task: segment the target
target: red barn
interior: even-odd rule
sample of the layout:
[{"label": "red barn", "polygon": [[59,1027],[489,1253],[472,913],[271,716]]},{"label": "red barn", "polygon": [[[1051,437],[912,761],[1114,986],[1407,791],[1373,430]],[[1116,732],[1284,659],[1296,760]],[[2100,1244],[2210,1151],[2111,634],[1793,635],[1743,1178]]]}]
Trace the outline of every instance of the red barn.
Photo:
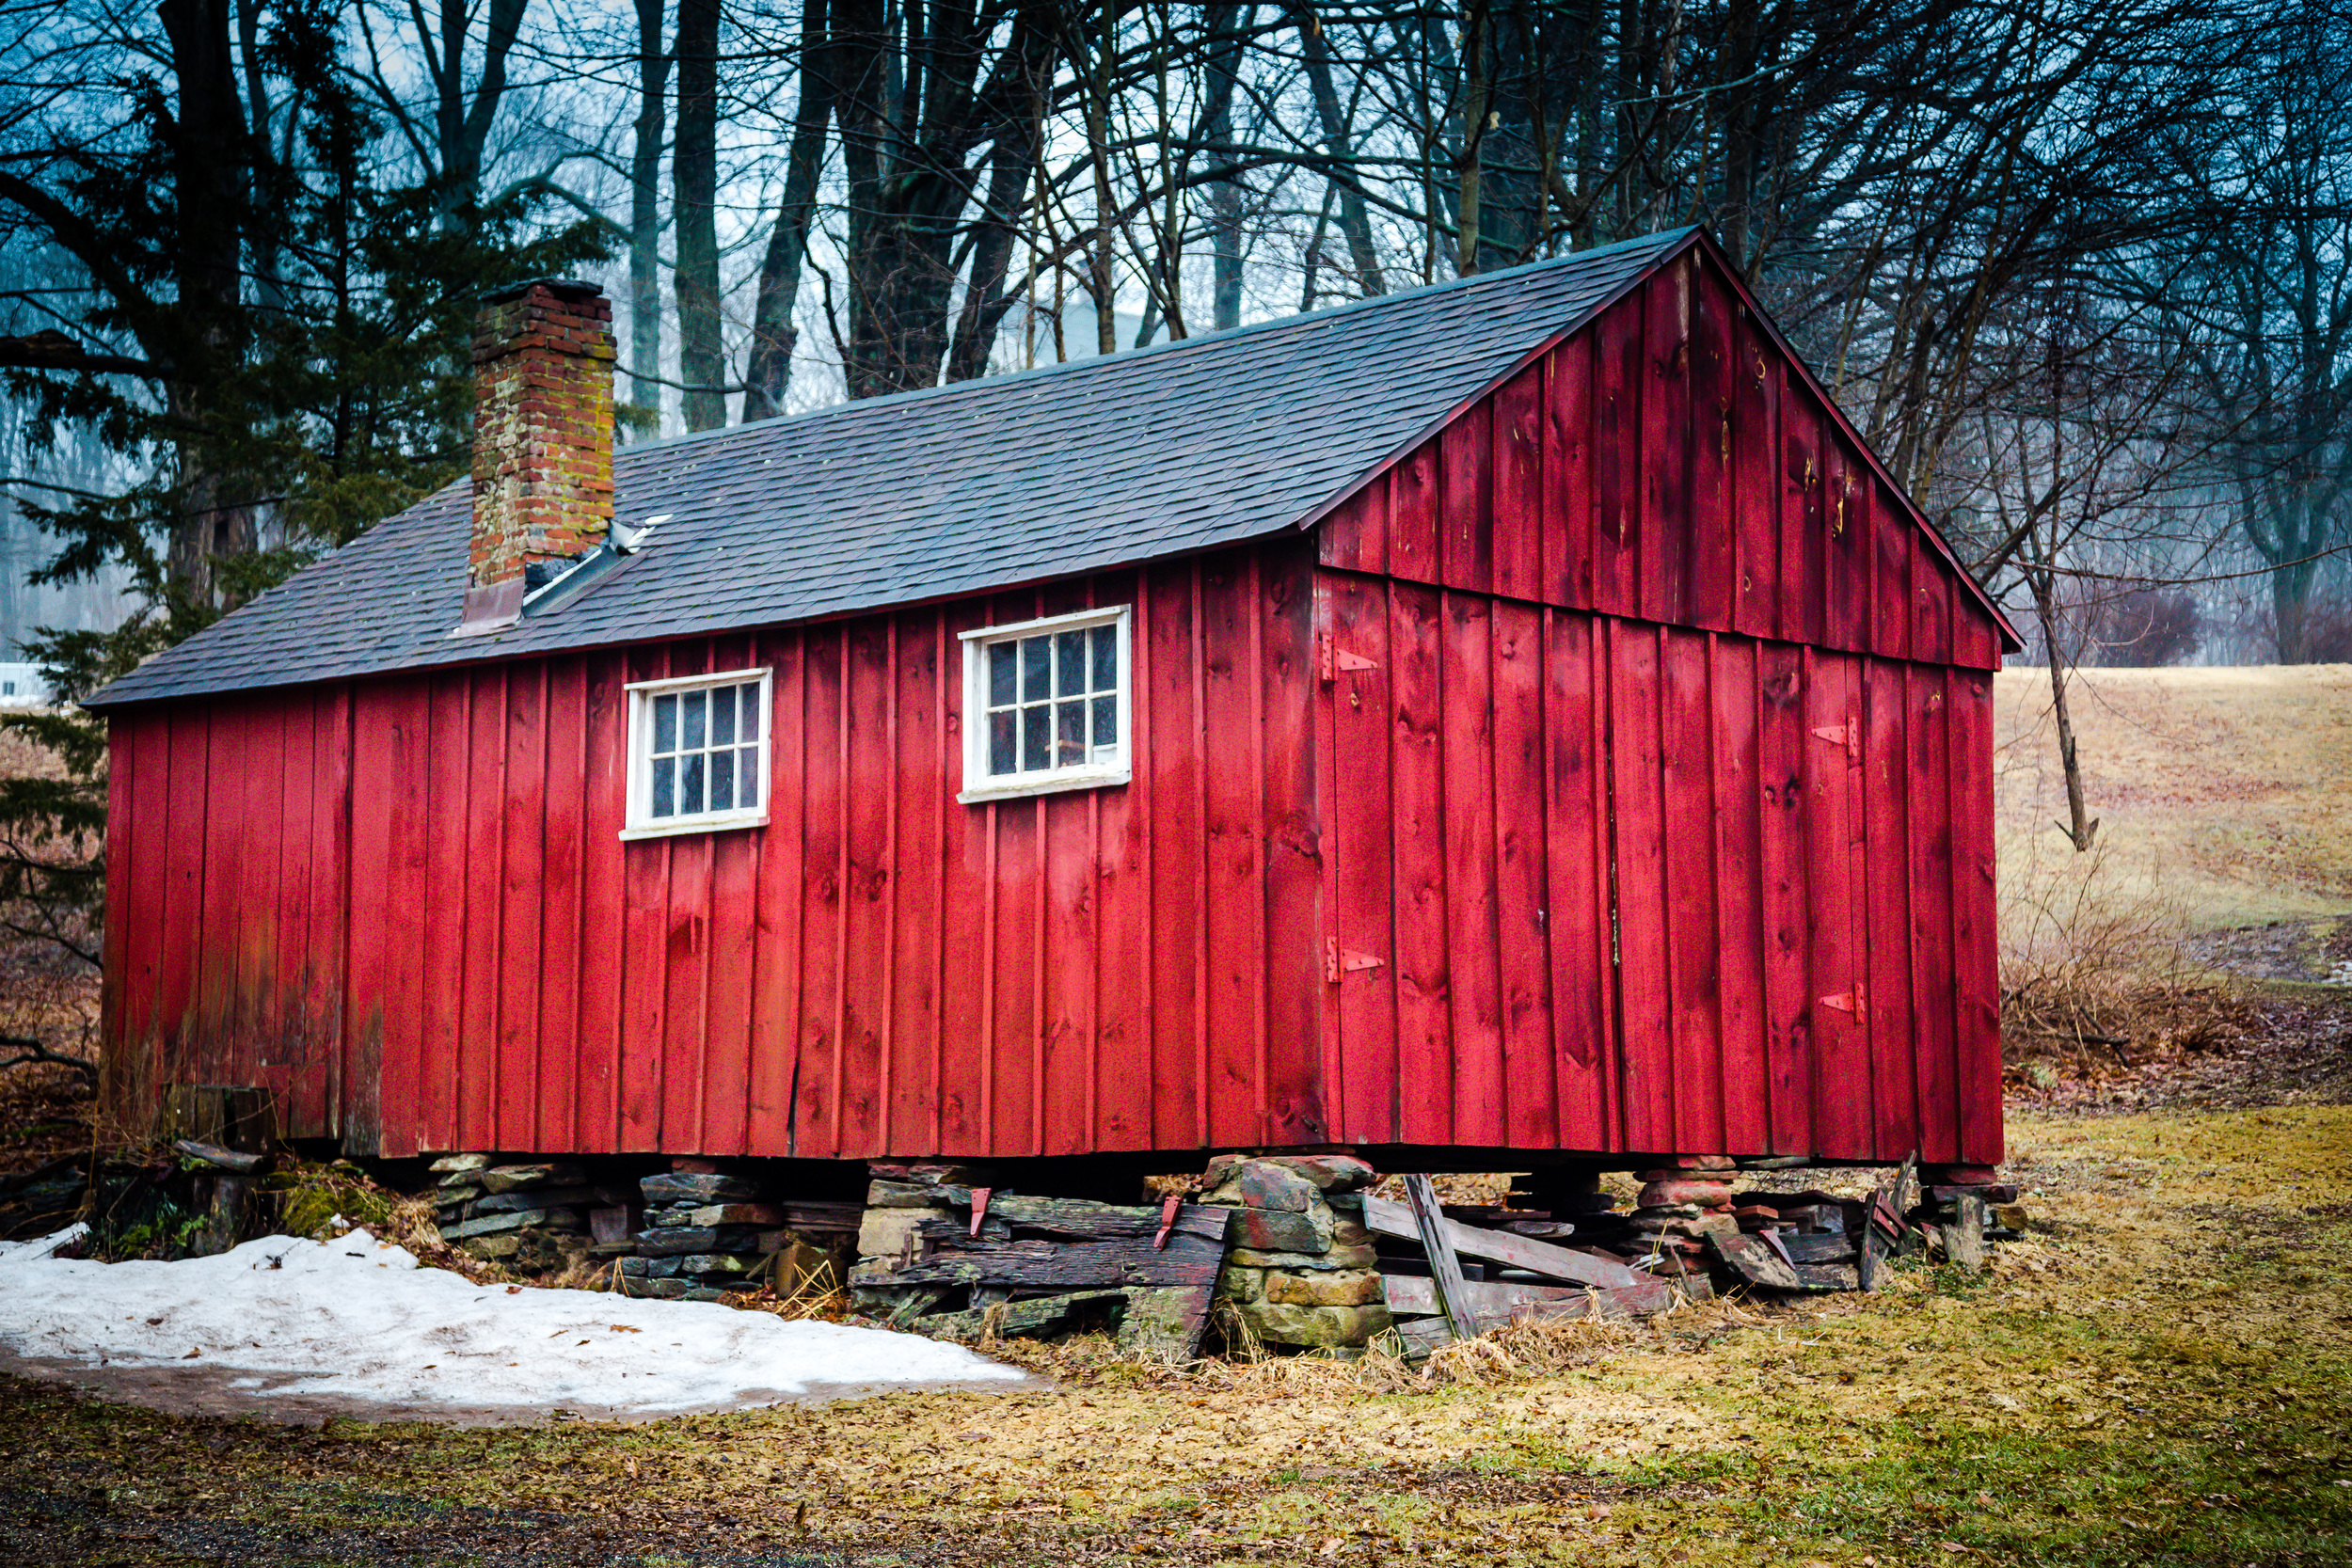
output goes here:
[{"label": "red barn", "polygon": [[1348,1146],[1403,1169],[1703,1153],[1991,1164],[2002,1155],[1994,947],[1991,677],[2015,635],[1776,333],[1706,235],[1691,230],[1160,347],[611,451],[609,308],[587,285],[538,284],[493,303],[478,339],[477,471],[100,693],[112,741],[104,1027],[115,1090],[134,1103],[169,1081],[266,1085],[285,1131],[386,1156],[451,1148],[863,1157],[1124,1155],[1183,1168],[1209,1148]]}]

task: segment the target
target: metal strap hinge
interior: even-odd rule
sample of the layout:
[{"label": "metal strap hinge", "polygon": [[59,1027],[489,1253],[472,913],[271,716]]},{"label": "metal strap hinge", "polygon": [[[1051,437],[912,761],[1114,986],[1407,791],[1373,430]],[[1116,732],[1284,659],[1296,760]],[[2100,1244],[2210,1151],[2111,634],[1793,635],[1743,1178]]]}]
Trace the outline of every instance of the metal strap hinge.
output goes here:
[{"label": "metal strap hinge", "polygon": [[1815,736],[1845,749],[1851,761],[1859,759],[1860,731],[1858,719],[1851,716],[1845,724],[1816,727],[1811,732]]},{"label": "metal strap hinge", "polygon": [[1383,967],[1384,960],[1375,956],[1341,948],[1336,938],[1327,938],[1325,968],[1327,982],[1338,983],[1343,974]]},{"label": "metal strap hinge", "polygon": [[1851,991],[1820,997],[1818,1004],[1823,1006],[1846,1012],[1858,1018],[1862,1015],[1866,1005],[1865,987],[1858,982]]},{"label": "metal strap hinge", "polygon": [[1318,637],[1319,673],[1322,683],[1327,685],[1335,682],[1339,673],[1369,672],[1379,668],[1376,662],[1355,653],[1338,649],[1332,638],[1327,634]]}]

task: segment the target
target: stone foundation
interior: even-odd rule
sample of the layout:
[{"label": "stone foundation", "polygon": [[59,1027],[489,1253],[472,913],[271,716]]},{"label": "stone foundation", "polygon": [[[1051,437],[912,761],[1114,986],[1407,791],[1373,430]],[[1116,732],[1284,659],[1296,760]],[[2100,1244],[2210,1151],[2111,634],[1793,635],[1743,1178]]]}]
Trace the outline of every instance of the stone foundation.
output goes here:
[{"label": "stone foundation", "polygon": [[1371,1234],[1362,1224],[1361,1190],[1378,1179],[1368,1164],[1348,1155],[1219,1157],[1207,1169],[1202,1203],[1234,1208],[1231,1249],[1218,1291],[1251,1334],[1267,1344],[1300,1349],[1359,1349],[1391,1326]]}]

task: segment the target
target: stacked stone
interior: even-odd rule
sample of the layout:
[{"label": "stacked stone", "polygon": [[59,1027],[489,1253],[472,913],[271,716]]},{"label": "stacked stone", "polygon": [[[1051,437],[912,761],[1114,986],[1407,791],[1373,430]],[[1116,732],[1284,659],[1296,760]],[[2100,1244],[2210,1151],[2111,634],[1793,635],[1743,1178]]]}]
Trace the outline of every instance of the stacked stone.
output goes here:
[{"label": "stacked stone", "polygon": [[758,1186],[742,1177],[708,1171],[680,1171],[644,1177],[639,1184],[644,1207],[644,1227],[636,1234],[638,1256],[620,1260],[625,1293],[661,1299],[716,1301],[728,1291],[755,1289],[774,1255],[791,1243],[782,1206],[762,1200]]},{"label": "stacked stone", "polygon": [[[850,1276],[853,1299],[864,1301],[859,1283],[866,1277],[887,1275],[919,1259],[918,1229],[928,1221],[961,1224],[967,1219],[974,1188],[993,1188],[990,1174],[973,1165],[869,1164],[866,1205],[859,1227],[856,1250],[860,1260]],[[984,1221],[982,1235],[1004,1235],[1001,1223],[991,1229]]]},{"label": "stacked stone", "polygon": [[1669,1274],[1705,1274],[1704,1239],[1709,1232],[1739,1232],[1740,1226],[1728,1179],[1735,1168],[1733,1160],[1720,1156],[1685,1156],[1673,1164],[1639,1173],[1643,1185],[1629,1221],[1629,1241],[1645,1256],[1656,1256],[1655,1271]]},{"label": "stacked stone", "polygon": [[592,1256],[592,1220],[601,1212],[628,1204],[628,1192],[594,1183],[580,1165],[561,1163],[494,1165],[485,1154],[457,1154],[436,1160],[430,1169],[439,1179],[434,1194],[439,1237],[472,1256],[529,1275],[557,1273]]},{"label": "stacked stone", "polygon": [[1359,1349],[1391,1326],[1372,1235],[1362,1222],[1362,1190],[1377,1179],[1365,1162],[1344,1155],[1258,1157],[1220,1156],[1208,1166],[1201,1203],[1234,1207],[1227,1262],[1218,1290],[1257,1339],[1279,1347]]}]

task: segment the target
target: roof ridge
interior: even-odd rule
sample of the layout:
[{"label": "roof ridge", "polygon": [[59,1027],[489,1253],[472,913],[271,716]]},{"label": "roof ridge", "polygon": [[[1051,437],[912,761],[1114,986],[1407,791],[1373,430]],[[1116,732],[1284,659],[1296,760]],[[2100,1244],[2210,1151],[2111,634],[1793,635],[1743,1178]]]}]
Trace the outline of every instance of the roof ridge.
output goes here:
[{"label": "roof ridge", "polygon": [[777,418],[654,438],[615,449],[614,459],[778,430],[852,413],[999,389],[1012,384],[1132,364],[1143,359],[1173,357],[1181,352],[1261,334],[1320,324],[1429,297],[1584,264],[1641,246],[1668,250],[1697,230],[1698,225],[1686,225],[1518,265],[1432,281],[1410,288],[1157,343],[934,386],[841,401]]}]

